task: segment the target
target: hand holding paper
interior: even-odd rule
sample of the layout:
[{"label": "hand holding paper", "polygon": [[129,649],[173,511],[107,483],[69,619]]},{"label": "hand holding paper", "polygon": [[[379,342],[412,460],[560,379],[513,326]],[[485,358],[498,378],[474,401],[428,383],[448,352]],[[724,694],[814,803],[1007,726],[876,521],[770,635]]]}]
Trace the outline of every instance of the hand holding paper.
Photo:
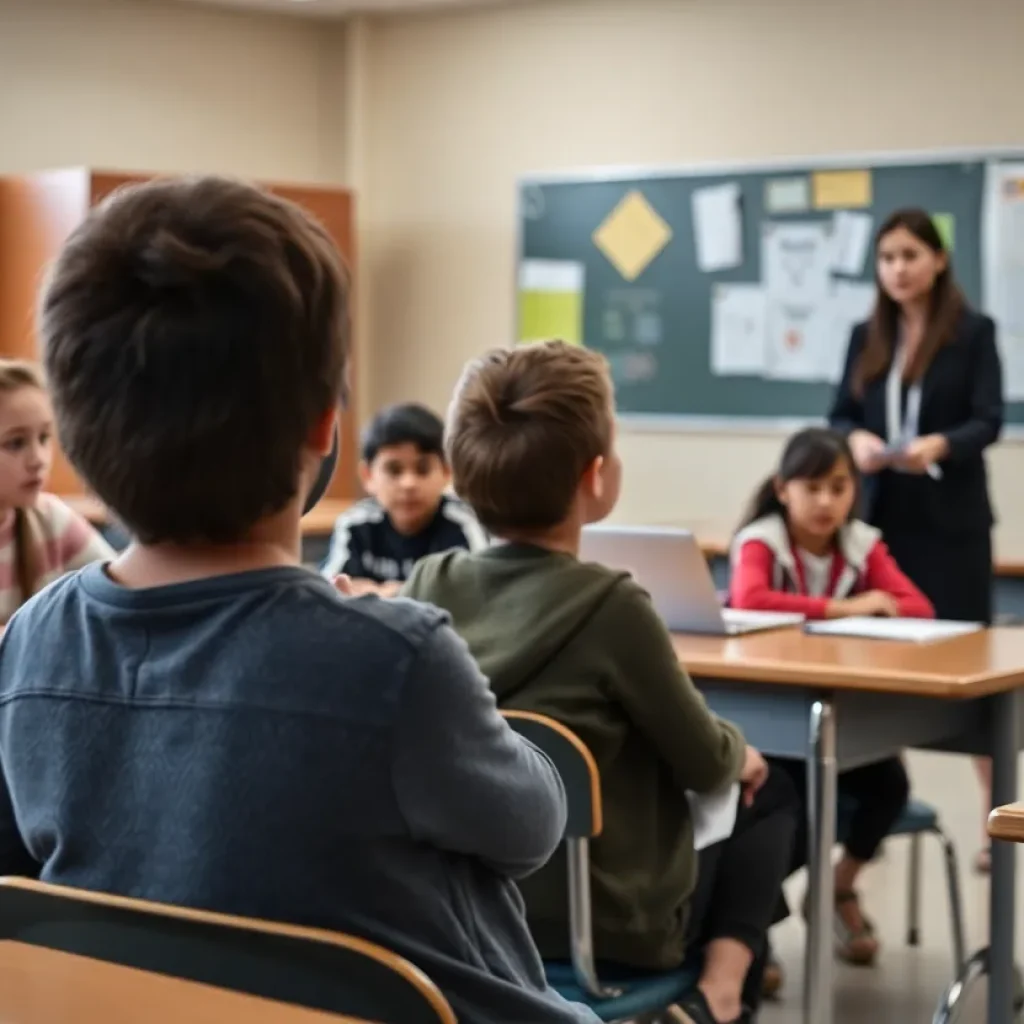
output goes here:
[{"label": "hand holding paper", "polygon": [[748,744],[746,748],[744,764],[740,776],[740,783],[742,784],[744,805],[749,807],[752,803],[756,793],[764,785],[769,773],[769,768],[764,758],[758,750]]},{"label": "hand holding paper", "polygon": [[849,443],[857,468],[864,474],[876,473],[888,464],[890,457],[890,453],[882,439],[876,435],[866,430],[860,429],[853,431],[849,437]]},{"label": "hand holding paper", "polygon": [[941,471],[936,464],[948,455],[949,445],[944,435],[933,434],[911,440],[892,455],[892,463],[898,468],[910,473],[927,474],[936,479],[941,478]]}]

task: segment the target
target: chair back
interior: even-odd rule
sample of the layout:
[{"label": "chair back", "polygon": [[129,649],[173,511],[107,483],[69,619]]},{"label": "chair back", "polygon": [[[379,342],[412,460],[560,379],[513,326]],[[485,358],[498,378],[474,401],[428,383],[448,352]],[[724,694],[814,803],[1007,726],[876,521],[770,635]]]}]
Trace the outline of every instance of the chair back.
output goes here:
[{"label": "chair back", "polygon": [[456,1024],[455,1014],[439,990],[418,968],[384,948],[361,939],[327,931],[261,921],[57,886],[27,879],[0,877],[0,938],[43,947],[295,1005],[384,1024]]},{"label": "chair back", "polygon": [[508,710],[502,712],[511,727],[547,755],[559,773],[566,793],[568,813],[564,835],[567,855],[571,961],[576,981],[587,994],[596,999],[611,998],[619,994],[619,990],[602,985],[597,977],[593,944],[590,875],[589,841],[600,834],[603,824],[599,770],[591,752],[577,735],[563,724],[547,716],[531,712]]}]

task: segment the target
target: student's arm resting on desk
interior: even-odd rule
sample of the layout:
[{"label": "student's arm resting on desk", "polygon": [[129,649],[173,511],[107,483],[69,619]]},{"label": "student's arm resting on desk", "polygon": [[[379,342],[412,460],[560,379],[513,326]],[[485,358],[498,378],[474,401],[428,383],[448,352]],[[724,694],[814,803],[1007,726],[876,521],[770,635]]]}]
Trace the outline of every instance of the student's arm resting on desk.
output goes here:
[{"label": "student's arm resting on desk", "polygon": [[775,555],[767,545],[757,540],[749,540],[740,547],[734,562],[730,585],[730,605],[738,609],[757,611],[793,612],[805,615],[809,619],[823,619],[827,617],[830,598],[814,597],[772,589]]},{"label": "student's arm resting on desk", "polygon": [[855,394],[854,382],[857,366],[863,348],[866,330],[864,325],[859,325],[853,330],[848,347],[843,373],[828,416],[829,423],[835,429],[847,434],[864,426],[864,409],[862,399]]},{"label": "student's arm resting on desk", "polygon": [[971,415],[968,420],[956,427],[942,432],[949,449],[945,461],[953,462],[978,456],[1000,436],[1004,419],[1004,407],[1001,363],[996,344],[994,323],[989,317],[980,317],[979,325],[970,341],[972,348],[970,394]]},{"label": "student's arm resting on desk", "polygon": [[930,601],[902,571],[884,543],[879,540],[871,550],[866,560],[862,582],[864,590],[878,590],[883,591],[895,599],[898,605],[898,613],[900,617],[930,619],[935,617],[935,611]]},{"label": "student's arm resting on desk", "polygon": [[713,792],[738,779],[744,764],[747,744],[738,728],[714,715],[680,663],[669,634],[646,593],[631,580],[623,580],[608,597],[589,627],[594,637],[599,639],[613,673],[614,696],[634,724],[669,766],[680,789],[704,793]]},{"label": "student's arm resting on desk", "polygon": [[463,641],[447,626],[439,625],[423,643],[407,680],[395,738],[393,781],[399,805],[413,838],[446,851],[475,856],[499,872],[515,878],[531,874],[547,861],[561,840],[566,820],[566,800],[560,777],[547,757],[511,729],[498,710],[494,696]]}]

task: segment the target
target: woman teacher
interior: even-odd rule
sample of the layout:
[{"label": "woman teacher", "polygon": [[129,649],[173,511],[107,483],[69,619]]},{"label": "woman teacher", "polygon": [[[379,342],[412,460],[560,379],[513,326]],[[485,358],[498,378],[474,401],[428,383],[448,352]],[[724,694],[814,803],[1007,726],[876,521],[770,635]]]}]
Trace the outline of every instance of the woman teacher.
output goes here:
[{"label": "woman teacher", "polygon": [[[924,210],[904,209],[889,216],[875,236],[877,300],[870,320],[854,329],[829,419],[833,426],[848,433],[855,460],[865,476],[865,517],[883,532],[885,541],[900,567],[931,600],[939,618],[991,623],[993,578],[991,532],[994,522],[983,451],[998,439],[1003,423],[1002,375],[993,321],[971,309],[954,279],[948,253],[932,219]],[[988,762],[977,763],[987,792],[990,778]],[[987,867],[987,849],[982,850],[977,867]]]}]

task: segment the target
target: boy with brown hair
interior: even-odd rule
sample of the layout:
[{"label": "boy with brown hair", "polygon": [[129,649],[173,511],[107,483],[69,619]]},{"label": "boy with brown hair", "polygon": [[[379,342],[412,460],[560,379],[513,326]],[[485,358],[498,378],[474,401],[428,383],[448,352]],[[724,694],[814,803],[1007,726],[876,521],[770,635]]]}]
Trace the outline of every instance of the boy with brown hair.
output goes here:
[{"label": "boy with brown hair", "polygon": [[0,795],[0,872],[158,901],[356,933],[401,953],[433,977],[465,1024],[578,1024],[595,1018],[548,989],[513,880],[539,867],[557,846],[565,820],[564,795],[552,764],[504,723],[485,681],[441,613],[406,602],[342,598],[327,581],[300,567],[300,516],[334,433],[348,358],[348,286],[325,231],[294,205],[242,183],[210,178],[153,183],[118,193],[95,209],[67,242],[42,297],[40,329],[60,434],[73,465],[135,538],[123,555],[56,582],[22,607],[4,633],[0,663],[0,730],[4,738]]},{"label": "boy with brown hair", "polygon": [[[467,366],[450,407],[447,444],[455,488],[501,545],[480,553],[453,552],[425,559],[414,571],[403,593],[447,610],[488,678],[501,706],[547,714],[572,728],[591,750],[601,771],[605,828],[590,852],[596,957],[652,970],[677,967],[692,944],[706,946],[700,987],[681,1007],[683,1018],[692,1024],[723,1024],[750,1019],[743,1005],[743,985],[752,963],[761,955],[788,863],[795,820],[793,794],[784,784],[753,800],[768,775],[765,762],[733,726],[713,716],[676,658],[669,636],[645,593],[627,575],[577,560],[582,527],[608,516],[620,494],[621,464],[615,449],[614,400],[607,364],[601,356],[576,346],[554,343],[492,352]],[[521,884],[532,931],[546,957],[566,957],[569,934],[565,869],[560,858]],[[732,837],[696,856],[686,792],[711,793],[739,779],[746,793]],[[757,979],[750,979],[748,998],[758,990]]]}]

